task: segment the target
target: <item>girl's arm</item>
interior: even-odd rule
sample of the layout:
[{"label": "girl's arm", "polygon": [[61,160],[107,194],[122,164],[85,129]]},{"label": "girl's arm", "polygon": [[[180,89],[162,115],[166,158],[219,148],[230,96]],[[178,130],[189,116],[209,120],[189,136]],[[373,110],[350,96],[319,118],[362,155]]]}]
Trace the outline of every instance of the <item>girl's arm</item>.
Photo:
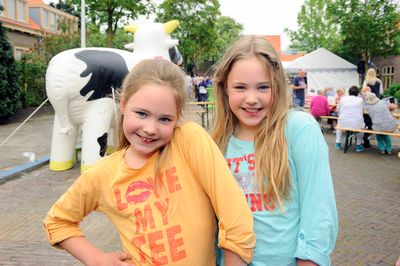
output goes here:
[{"label": "girl's arm", "polygon": [[328,147],[319,127],[317,122],[311,118],[300,113],[294,118],[289,126],[288,139],[290,157],[293,161],[293,178],[296,182],[298,192],[298,196],[293,200],[297,200],[300,207],[300,222],[295,257],[299,259],[298,263],[309,263],[307,260],[320,265],[330,265],[330,255],[334,248],[338,232],[338,218],[334,190],[329,162],[328,151]]},{"label": "girl's arm", "polygon": [[232,252],[232,251],[225,249],[224,251],[225,265],[228,266],[245,266],[247,265],[237,254]]},{"label": "girl's arm", "polygon": [[133,264],[123,261],[131,259],[130,255],[124,252],[105,253],[100,250],[93,245],[83,237],[79,236],[80,237],[72,237],[65,240],[57,244],[65,250],[79,260],[85,265],[90,266],[111,266],[115,265],[126,266],[132,265]]},{"label": "girl's arm", "polygon": [[[223,155],[215,143],[206,131],[196,124],[195,128],[188,137],[183,146],[188,159],[189,165],[202,188],[208,196],[218,219],[218,225],[219,229],[218,236],[218,246],[226,251],[233,253],[247,263],[251,261],[255,244],[255,235],[253,229],[253,219],[244,194],[231,172]],[[229,260],[234,261],[234,257],[229,255]],[[240,264],[230,264],[233,265],[242,265]]]},{"label": "girl's arm", "polygon": [[301,259],[297,260],[297,266],[317,266],[319,265],[313,262],[314,261],[306,260],[299,260]]}]

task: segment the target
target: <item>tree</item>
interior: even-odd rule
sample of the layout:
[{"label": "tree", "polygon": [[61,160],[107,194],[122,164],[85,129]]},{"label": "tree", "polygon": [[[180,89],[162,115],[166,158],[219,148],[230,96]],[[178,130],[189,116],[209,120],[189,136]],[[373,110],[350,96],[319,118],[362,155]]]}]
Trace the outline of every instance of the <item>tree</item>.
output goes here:
[{"label": "tree", "polygon": [[216,22],[216,31],[217,37],[214,43],[216,47],[216,54],[214,55],[214,59],[219,60],[222,56],[226,49],[234,42],[238,39],[242,32],[243,28],[241,24],[236,22],[233,18],[225,16],[219,16]]},{"label": "tree", "polygon": [[217,36],[215,24],[218,16],[220,15],[219,8],[219,2],[216,0],[165,0],[160,6],[157,15],[157,21],[164,22],[174,19],[178,19],[180,21],[180,25],[172,35],[179,40],[179,48],[184,60],[184,66],[186,67],[190,64],[196,67],[217,53],[215,43]]},{"label": "tree", "polygon": [[337,50],[341,42],[341,37],[338,33],[339,27],[334,16],[329,11],[329,7],[333,0],[305,0],[304,4],[301,6],[301,10],[298,14],[297,21],[299,29],[296,31],[286,28],[285,32],[289,37],[292,43],[290,47],[308,52],[313,51],[319,47],[323,47],[329,50],[333,51]]},{"label": "tree", "polygon": [[[2,23],[0,20],[0,119],[7,119],[12,118],[21,107],[21,96],[18,75],[16,70],[16,66],[15,61],[13,55],[13,50],[7,38],[5,30],[2,25]],[[3,9],[0,4],[0,13]]]},{"label": "tree", "polygon": [[64,33],[60,35],[50,34],[43,35],[41,42],[25,53],[17,63],[18,76],[20,77],[23,99],[23,105],[27,107],[40,105],[46,98],[45,83],[45,76],[48,64],[48,63],[53,56],[65,50],[79,47],[80,43],[79,34],[75,32],[76,33]]},{"label": "tree", "polygon": [[[136,19],[140,15],[147,15],[153,12],[154,6],[151,0],[134,0],[130,1],[122,0],[86,0],[87,15],[90,22],[97,26],[99,30],[104,25],[106,29],[107,39],[107,47],[112,47],[113,41],[117,28],[126,23],[130,19]],[[66,3],[74,5],[79,15],[80,13],[80,6],[81,0],[66,0]]]},{"label": "tree", "polygon": [[67,2],[60,0],[62,1],[56,2],[58,3],[50,2],[49,4],[50,6],[75,16],[79,17],[80,14],[76,11],[71,3],[65,3]]},{"label": "tree", "polygon": [[400,30],[398,26],[400,18],[399,6],[398,2],[390,0],[336,0],[331,8],[332,12],[336,14],[341,26],[340,30],[343,40],[339,54],[350,61],[355,62],[360,59],[365,60],[366,67],[372,56],[383,56],[400,54]]},{"label": "tree", "polygon": [[[96,25],[89,23],[86,30],[89,37],[87,40],[87,47],[106,47],[107,45],[107,35],[99,29],[98,29]],[[123,29],[118,28],[115,33],[113,40],[112,47],[118,49],[125,49],[124,46],[125,45],[133,42],[133,35],[125,32]]]}]

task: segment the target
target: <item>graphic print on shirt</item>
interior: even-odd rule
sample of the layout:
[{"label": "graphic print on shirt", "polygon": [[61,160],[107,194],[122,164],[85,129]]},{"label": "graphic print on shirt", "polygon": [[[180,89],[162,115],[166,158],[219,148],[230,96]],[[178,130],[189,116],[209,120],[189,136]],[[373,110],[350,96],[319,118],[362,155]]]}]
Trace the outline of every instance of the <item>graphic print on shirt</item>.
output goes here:
[{"label": "graphic print on shirt", "polygon": [[237,182],[244,192],[248,203],[248,205],[252,212],[266,211],[270,211],[271,207],[266,206],[263,202],[258,186],[255,186],[255,162],[254,153],[248,154],[238,157],[225,158],[231,171]]},{"label": "graphic print on shirt", "polygon": [[[169,198],[162,199],[155,188],[154,178],[150,177],[143,180],[135,180],[126,187],[115,187],[114,192],[115,200],[118,211],[125,213],[127,209],[132,210],[132,235],[131,243],[134,245],[138,252],[131,256],[139,256],[135,259],[141,263],[146,263],[146,256],[151,257],[152,265],[165,265],[182,260],[187,256],[182,235],[182,229],[180,224],[170,224],[168,218]],[[168,195],[172,195],[182,189],[174,166],[160,173],[159,178],[165,181],[164,187],[168,190]]]}]

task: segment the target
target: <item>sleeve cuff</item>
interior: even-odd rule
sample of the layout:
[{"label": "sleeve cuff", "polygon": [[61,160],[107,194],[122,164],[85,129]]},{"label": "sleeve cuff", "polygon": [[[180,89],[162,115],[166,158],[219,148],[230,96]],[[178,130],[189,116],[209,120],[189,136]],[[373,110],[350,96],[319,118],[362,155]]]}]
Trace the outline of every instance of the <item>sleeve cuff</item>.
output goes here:
[{"label": "sleeve cuff", "polygon": [[218,224],[219,226],[218,241],[218,245],[220,248],[227,249],[233,252],[239,256],[244,261],[248,264],[252,261],[253,255],[253,250],[255,243],[255,239],[254,235],[251,234],[247,236],[243,234],[239,241],[232,241],[234,240],[228,238],[226,229],[222,220],[220,220]]},{"label": "sleeve cuff", "polygon": [[46,234],[51,245],[57,248],[61,247],[57,244],[61,242],[63,242],[62,241],[72,237],[84,236],[83,232],[80,230],[79,226],[73,226],[63,227],[59,226],[56,228],[50,224],[45,221],[43,224]]},{"label": "sleeve cuff", "polygon": [[318,250],[312,246],[308,244],[306,239],[304,233],[300,232],[298,236],[297,247],[295,254],[295,257],[302,260],[310,260],[319,265],[324,266],[331,265],[330,258],[330,256]]}]

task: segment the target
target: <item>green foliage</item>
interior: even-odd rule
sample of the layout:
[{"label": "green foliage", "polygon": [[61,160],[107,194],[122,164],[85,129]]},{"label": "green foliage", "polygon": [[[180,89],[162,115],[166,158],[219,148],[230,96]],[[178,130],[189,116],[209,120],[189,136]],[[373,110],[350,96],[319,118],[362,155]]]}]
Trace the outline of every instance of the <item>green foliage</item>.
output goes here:
[{"label": "green foliage", "polygon": [[79,15],[71,4],[72,3],[66,3],[66,2],[61,0],[56,3],[52,2],[49,3],[50,6],[60,10],[64,12],[68,13],[77,17],[79,17]]},{"label": "green foliage", "polygon": [[9,42],[4,29],[0,21],[0,119],[7,119],[12,118],[21,107],[21,99],[18,75],[15,62],[13,55],[13,50]]},{"label": "green foliage", "polygon": [[297,31],[291,30],[287,28],[285,30],[292,42],[291,47],[297,49],[308,52],[313,51],[319,47],[323,47],[331,51],[337,50],[340,45],[341,37],[338,33],[339,27],[337,20],[334,15],[330,14],[328,6],[332,4],[332,0],[305,0],[297,17],[297,21],[299,28]]},{"label": "green foliage", "polygon": [[18,62],[18,69],[19,75],[21,79],[21,84],[23,96],[23,105],[26,107],[37,106],[41,104],[46,97],[45,86],[45,76],[47,65],[45,56],[39,53],[35,52],[31,52],[29,53],[25,53]]},{"label": "green foliage", "polygon": [[25,53],[17,63],[17,68],[21,83],[23,98],[23,107],[39,106],[46,98],[45,83],[45,76],[48,64],[48,63],[52,57],[62,51],[73,48],[79,47],[79,38],[77,34],[68,35],[45,35],[42,42],[29,52]]},{"label": "green foliage", "polygon": [[[98,28],[105,27],[107,36],[106,41],[107,47],[113,47],[113,40],[117,31],[123,24],[127,24],[129,20],[133,20],[137,19],[139,15],[147,15],[154,11],[154,5],[151,0],[138,0],[134,1],[118,0],[107,1],[101,0],[86,0],[86,8],[87,20]],[[66,0],[66,4],[74,6],[76,14],[80,14],[81,0]]]},{"label": "green foliage", "polygon": [[[90,36],[87,40],[87,47],[106,47],[107,45],[107,35],[103,32],[101,32],[97,26],[91,23],[87,25],[87,36]],[[125,49],[123,45],[134,42],[133,41],[133,34],[125,32],[123,29],[117,29],[115,35],[113,39],[112,47],[118,49]]]},{"label": "green foliage", "polygon": [[337,53],[350,61],[355,62],[360,59],[366,60],[366,62],[370,60],[372,56],[383,56],[400,54],[400,30],[397,25],[400,18],[399,6],[398,1],[390,0],[370,0],[366,1],[354,0],[336,0],[330,7],[331,12],[335,14],[340,24],[340,31],[343,39],[341,47]]},{"label": "green foliage", "polygon": [[387,88],[384,92],[384,96],[392,96],[396,98],[400,104],[400,83],[392,83],[389,88]]},{"label": "green foliage", "polygon": [[215,26],[217,19],[220,14],[219,7],[219,2],[216,0],[165,0],[160,6],[157,15],[157,21],[162,22],[166,22],[173,19],[178,19],[180,22],[180,26],[174,31],[173,36],[179,40],[179,48],[184,60],[184,66],[186,67],[190,64],[196,66],[198,66],[206,60],[214,57],[217,53],[217,49],[215,45],[215,41],[217,38],[216,26]]},{"label": "green foliage", "polygon": [[216,47],[216,52],[215,57],[213,61],[216,61],[220,59],[224,53],[226,49],[238,39],[243,29],[243,26],[230,17],[225,16],[221,16],[217,19],[216,26],[216,31],[217,37],[214,42],[214,44]]},{"label": "green foliage", "polygon": [[326,1],[320,0],[306,0],[301,9],[298,15],[298,20],[299,30],[295,31],[287,29],[285,31],[291,39],[292,47],[309,52],[314,50],[319,47],[324,47],[354,63],[361,59],[367,62],[374,56],[383,56],[400,54],[400,30],[397,25],[400,19],[399,5],[397,0],[330,0]]}]

